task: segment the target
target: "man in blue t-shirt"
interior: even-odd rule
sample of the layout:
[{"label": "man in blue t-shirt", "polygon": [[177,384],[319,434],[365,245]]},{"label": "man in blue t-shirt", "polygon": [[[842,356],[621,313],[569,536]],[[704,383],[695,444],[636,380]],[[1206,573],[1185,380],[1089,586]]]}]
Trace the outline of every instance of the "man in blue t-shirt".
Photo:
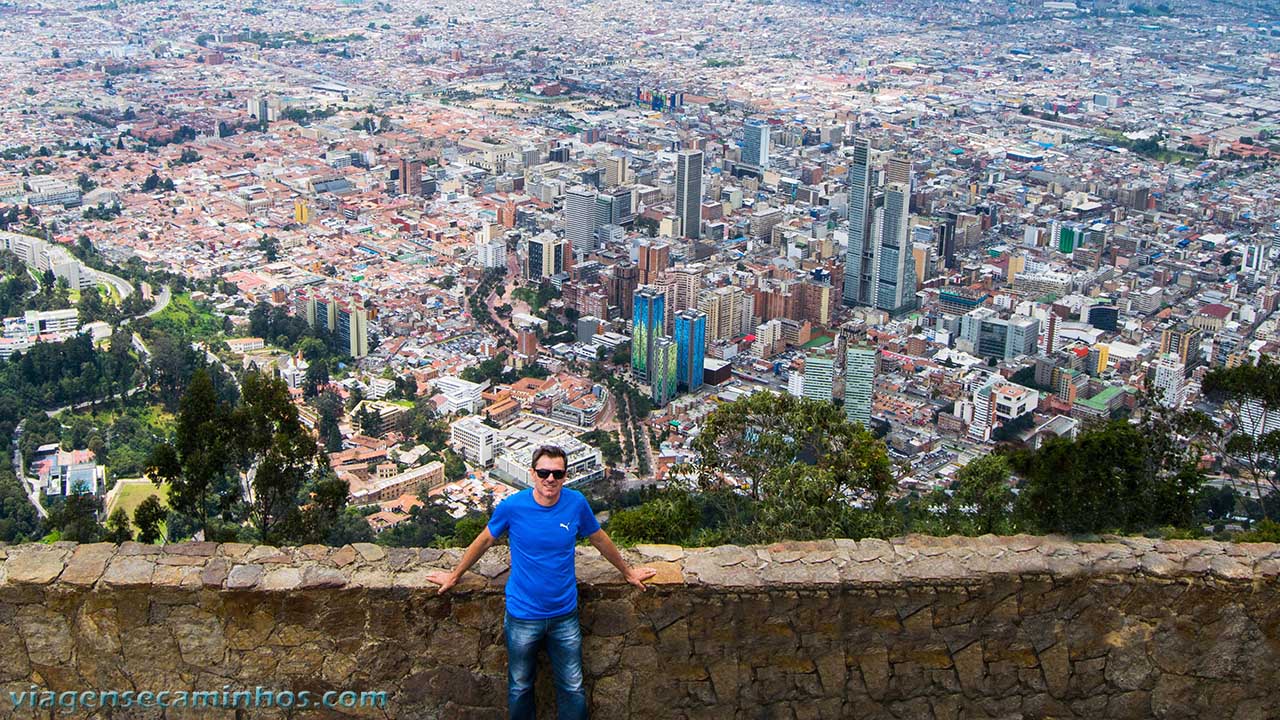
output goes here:
[{"label": "man in blue t-shirt", "polygon": [[497,505],[487,526],[465,552],[454,571],[433,573],[427,578],[439,585],[439,593],[446,593],[503,533],[509,533],[511,569],[506,588],[506,613],[504,631],[508,651],[509,717],[513,720],[534,719],[534,685],[537,649],[544,641],[552,665],[559,720],[579,720],[588,717],[581,661],[581,630],[578,616],[574,548],[578,537],[585,537],[634,585],[644,591],[644,582],[657,572],[650,568],[630,568],[596,519],[581,492],[563,489],[567,470],[567,456],[560,447],[544,446],[534,452],[530,474],[531,488],[518,492]]}]

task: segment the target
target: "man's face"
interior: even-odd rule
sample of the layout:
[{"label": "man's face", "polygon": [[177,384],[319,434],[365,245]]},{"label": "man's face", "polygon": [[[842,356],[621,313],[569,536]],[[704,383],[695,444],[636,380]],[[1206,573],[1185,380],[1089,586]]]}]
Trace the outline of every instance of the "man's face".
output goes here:
[{"label": "man's face", "polygon": [[[531,471],[531,480],[536,491],[545,497],[554,497],[558,495],[566,479],[566,466],[564,458],[542,456]],[[559,474],[559,479],[555,476]]]}]

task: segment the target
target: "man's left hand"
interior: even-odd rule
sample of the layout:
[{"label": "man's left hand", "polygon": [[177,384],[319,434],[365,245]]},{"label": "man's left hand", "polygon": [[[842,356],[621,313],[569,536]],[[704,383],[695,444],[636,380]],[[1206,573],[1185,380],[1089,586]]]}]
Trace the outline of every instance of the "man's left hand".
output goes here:
[{"label": "man's left hand", "polygon": [[652,568],[643,567],[639,568],[630,568],[625,575],[626,581],[643,591],[646,590],[645,581],[655,576],[658,572]]}]

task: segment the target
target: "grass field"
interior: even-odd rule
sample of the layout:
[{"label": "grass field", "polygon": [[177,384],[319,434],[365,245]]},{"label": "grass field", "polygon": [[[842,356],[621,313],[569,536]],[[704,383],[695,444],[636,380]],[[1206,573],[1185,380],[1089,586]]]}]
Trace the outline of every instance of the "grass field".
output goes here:
[{"label": "grass field", "polygon": [[169,488],[167,484],[157,488],[151,482],[136,478],[117,480],[118,486],[113,494],[110,505],[105,508],[107,518],[118,507],[123,507],[132,521],[136,509],[148,496],[155,494],[159,496],[166,509],[169,505],[167,500]]}]

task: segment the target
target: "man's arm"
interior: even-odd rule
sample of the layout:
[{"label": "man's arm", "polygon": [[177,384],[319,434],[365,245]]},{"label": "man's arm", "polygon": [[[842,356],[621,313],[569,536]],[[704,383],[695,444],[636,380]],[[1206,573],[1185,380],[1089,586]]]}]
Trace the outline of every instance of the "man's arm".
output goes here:
[{"label": "man's arm", "polygon": [[458,564],[452,572],[445,572],[441,571],[428,574],[427,579],[439,586],[438,594],[443,594],[450,590],[459,580],[464,573],[495,543],[495,539],[486,526],[472,543],[467,548]]},{"label": "man's arm", "polygon": [[614,567],[618,569],[629,583],[643,590],[647,589],[643,582],[656,575],[656,570],[649,568],[632,568],[628,565],[615,545],[604,529],[600,529],[588,536],[590,542]]}]

